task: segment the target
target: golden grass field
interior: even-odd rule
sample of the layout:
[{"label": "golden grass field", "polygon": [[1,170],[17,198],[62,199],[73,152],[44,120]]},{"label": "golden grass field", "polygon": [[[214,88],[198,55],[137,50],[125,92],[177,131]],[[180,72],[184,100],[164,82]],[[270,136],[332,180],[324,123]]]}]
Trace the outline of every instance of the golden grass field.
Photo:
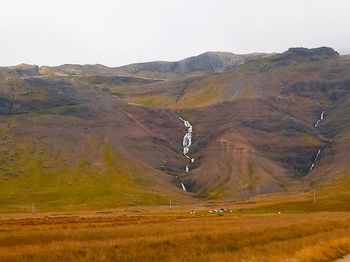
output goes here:
[{"label": "golden grass field", "polygon": [[176,206],[171,209],[165,205],[157,207],[147,207],[120,209],[97,212],[92,211],[72,213],[2,214],[0,218],[0,261],[287,261],[291,262],[304,261],[333,261],[350,253],[350,212],[282,213],[246,212],[235,210],[223,214],[215,213],[208,213],[208,206],[197,207],[196,214],[190,214],[191,206]]}]

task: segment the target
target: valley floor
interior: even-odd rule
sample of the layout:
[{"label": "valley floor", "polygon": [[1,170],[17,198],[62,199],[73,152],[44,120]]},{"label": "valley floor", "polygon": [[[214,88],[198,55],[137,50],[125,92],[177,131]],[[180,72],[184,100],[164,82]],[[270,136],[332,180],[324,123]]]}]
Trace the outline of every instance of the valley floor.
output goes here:
[{"label": "valley floor", "polygon": [[0,215],[0,261],[273,261],[333,261],[350,253],[350,212],[281,213],[271,213],[255,212],[248,213],[236,211],[221,213],[209,213],[207,209],[197,209],[195,213],[190,213],[191,209],[187,206],[169,208],[163,207],[121,209],[98,212],[19,214]]}]

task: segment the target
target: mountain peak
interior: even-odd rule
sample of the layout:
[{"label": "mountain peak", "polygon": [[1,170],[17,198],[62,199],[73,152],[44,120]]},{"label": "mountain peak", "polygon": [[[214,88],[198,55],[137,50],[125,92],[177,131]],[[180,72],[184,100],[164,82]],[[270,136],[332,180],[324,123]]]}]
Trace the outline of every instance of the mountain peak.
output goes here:
[{"label": "mountain peak", "polygon": [[127,73],[136,74],[140,72],[151,72],[170,73],[179,75],[183,75],[188,73],[199,72],[213,73],[220,72],[230,69],[234,68],[251,60],[266,56],[266,54],[262,54],[256,53],[257,54],[240,55],[229,52],[223,52],[209,51],[198,55],[186,58],[182,60],[173,62],[159,61],[143,63],[138,63],[124,66],[119,68],[126,71]]}]

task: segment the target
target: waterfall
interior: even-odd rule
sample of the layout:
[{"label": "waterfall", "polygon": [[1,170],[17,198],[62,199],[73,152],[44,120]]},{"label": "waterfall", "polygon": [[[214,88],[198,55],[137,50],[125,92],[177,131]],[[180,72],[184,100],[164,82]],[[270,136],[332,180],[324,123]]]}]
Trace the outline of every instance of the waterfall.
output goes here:
[{"label": "waterfall", "polygon": [[320,154],[321,153],[321,149],[318,149],[318,150],[313,162],[310,167],[309,170],[308,174],[312,171]]},{"label": "waterfall", "polygon": [[324,117],[325,111],[322,111],[320,117],[315,124],[314,127],[317,128],[322,120],[324,120]]},{"label": "waterfall", "polygon": [[[182,119],[184,118],[179,117],[180,120],[183,121],[184,124],[187,129],[187,131],[183,138],[182,147],[183,145],[183,155],[188,159],[190,159],[190,163],[186,164],[185,168],[185,172],[188,173],[190,169],[190,164],[193,163],[194,163],[195,159],[194,158],[190,158],[188,155],[192,141],[192,136],[193,128],[189,121]],[[187,191],[186,187],[185,186],[181,181],[181,187],[183,191]]]},{"label": "waterfall", "polygon": [[[183,144],[183,155],[190,160],[191,163],[194,163],[194,158],[190,158],[188,155],[192,141],[192,136],[193,128],[189,121],[185,120],[184,119],[180,117],[179,119],[184,122],[185,127],[187,127],[187,132],[184,136],[182,146]],[[189,169],[190,165],[188,163],[185,167],[185,171],[189,173]]]}]

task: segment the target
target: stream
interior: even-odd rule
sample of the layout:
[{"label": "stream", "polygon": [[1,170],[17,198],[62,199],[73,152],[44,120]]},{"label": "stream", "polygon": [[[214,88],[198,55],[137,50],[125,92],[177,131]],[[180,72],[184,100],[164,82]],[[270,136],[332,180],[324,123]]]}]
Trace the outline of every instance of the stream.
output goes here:
[{"label": "stream", "polygon": [[[314,160],[311,165],[309,169],[308,173],[309,175],[314,168],[316,163],[316,162],[318,159],[321,152],[321,149],[318,149],[318,150],[314,159]],[[323,110],[320,115],[320,117],[316,122],[314,126],[316,129],[324,119],[324,116],[326,111]]]}]

